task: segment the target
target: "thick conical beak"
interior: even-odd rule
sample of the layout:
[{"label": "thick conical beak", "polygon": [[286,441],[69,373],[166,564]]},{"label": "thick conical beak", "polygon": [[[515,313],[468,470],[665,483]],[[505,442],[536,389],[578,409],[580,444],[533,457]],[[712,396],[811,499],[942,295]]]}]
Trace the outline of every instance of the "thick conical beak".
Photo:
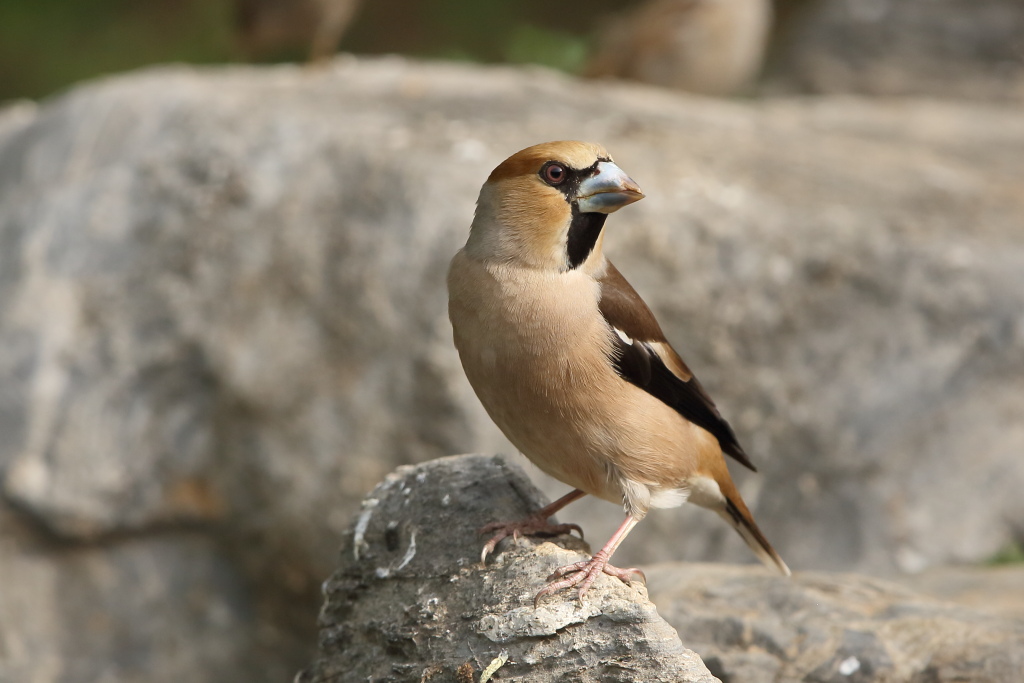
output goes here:
[{"label": "thick conical beak", "polygon": [[581,213],[599,212],[609,214],[644,197],[638,185],[616,165],[609,161],[598,162],[596,174],[582,181],[577,196],[577,204]]}]

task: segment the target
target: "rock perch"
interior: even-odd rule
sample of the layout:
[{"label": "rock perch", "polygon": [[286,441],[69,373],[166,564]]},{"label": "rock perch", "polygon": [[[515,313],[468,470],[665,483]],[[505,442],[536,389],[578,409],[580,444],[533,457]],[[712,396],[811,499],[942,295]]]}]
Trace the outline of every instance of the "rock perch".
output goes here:
[{"label": "rock perch", "polygon": [[603,574],[582,604],[572,595],[556,595],[533,607],[533,598],[553,568],[584,558],[585,543],[567,535],[548,543],[525,538],[516,545],[506,540],[485,567],[478,562],[482,539],[477,529],[489,521],[521,518],[547,502],[519,468],[500,456],[467,455],[444,458],[394,471],[369,495],[342,545],[341,565],[324,586],[325,602],[320,615],[320,657],[295,679],[302,683],[337,681],[479,681],[489,672],[501,681],[716,682],[696,653],[684,648],[676,632],[658,615],[642,584],[629,587]]}]

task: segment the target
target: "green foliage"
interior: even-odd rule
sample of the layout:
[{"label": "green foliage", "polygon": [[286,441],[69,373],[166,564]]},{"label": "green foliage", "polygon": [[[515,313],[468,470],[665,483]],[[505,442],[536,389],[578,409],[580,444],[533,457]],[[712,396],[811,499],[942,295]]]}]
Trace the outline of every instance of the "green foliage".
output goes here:
[{"label": "green foliage", "polygon": [[120,71],[152,63],[173,61],[210,62],[226,60],[230,55],[229,0],[149,0],[145,3],[126,0],[4,0],[0,5],[0,100],[16,97],[39,97],[86,77]]},{"label": "green foliage", "polygon": [[[234,18],[236,0],[0,0],[0,101],[20,97],[41,97],[82,79],[163,62],[215,63],[242,59]],[[423,57],[485,62],[535,63],[575,73],[586,59],[591,34],[611,13],[624,10],[637,0],[564,0],[556,5],[544,0],[365,0],[343,40],[340,49],[364,54],[399,53]],[[246,57],[260,62],[302,60],[308,52],[308,44],[290,43],[267,47]]]},{"label": "green foliage", "polygon": [[565,32],[544,29],[529,25],[521,24],[514,29],[507,42],[504,56],[506,61],[514,63],[535,63],[574,73],[579,72],[584,64],[589,51],[588,40]]},{"label": "green foliage", "polygon": [[1007,545],[989,559],[986,564],[993,566],[1024,563],[1024,545],[1019,541],[1013,541]]}]

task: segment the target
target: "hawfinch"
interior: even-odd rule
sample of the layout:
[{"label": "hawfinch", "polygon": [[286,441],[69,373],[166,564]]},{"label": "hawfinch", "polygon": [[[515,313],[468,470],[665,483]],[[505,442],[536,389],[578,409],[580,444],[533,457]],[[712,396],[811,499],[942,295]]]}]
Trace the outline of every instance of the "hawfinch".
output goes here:
[{"label": "hawfinch", "polygon": [[589,560],[557,569],[537,598],[577,585],[581,598],[602,571],[628,583],[633,572],[607,564],[618,545],[651,508],[676,507],[687,501],[715,511],[731,524],[762,561],[788,575],[789,569],[762,534],[729,475],[723,453],[754,469],[732,430],[692,372],[667,341],[651,310],[602,251],[603,231],[607,215],[645,196],[599,145],[570,141],[545,143],[522,150],[501,163],[482,186],[468,241],[452,260],[448,276],[449,310],[456,346],[467,377],[486,410],[508,439],[542,471],[573,487],[573,491],[525,520],[487,525],[482,532],[498,532],[484,547],[483,559],[509,534],[554,535],[578,526],[549,524],[548,518],[569,503],[587,494],[624,506],[626,518],[605,546]]},{"label": "hawfinch", "polygon": [[613,18],[595,42],[597,49],[584,69],[586,76],[625,78],[690,92],[724,96],[739,92],[756,77],[761,69],[772,27],[772,0],[649,0],[627,15]]}]

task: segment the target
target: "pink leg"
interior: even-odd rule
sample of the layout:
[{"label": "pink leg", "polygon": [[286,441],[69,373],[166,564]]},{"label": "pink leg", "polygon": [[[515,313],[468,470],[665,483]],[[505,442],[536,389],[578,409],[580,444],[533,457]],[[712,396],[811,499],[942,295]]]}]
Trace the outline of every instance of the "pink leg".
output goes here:
[{"label": "pink leg", "polygon": [[590,559],[558,568],[548,579],[553,581],[537,594],[534,601],[535,606],[542,597],[553,594],[563,589],[579,585],[578,594],[581,600],[602,572],[620,579],[625,583],[629,584],[634,574],[638,574],[646,581],[642,572],[636,568],[620,569],[608,564],[612,555],[638,521],[630,515],[624,521],[603,548]]},{"label": "pink leg", "polygon": [[497,522],[488,524],[480,529],[480,534],[498,532],[484,545],[481,556],[481,561],[485,563],[487,557],[503,539],[511,535],[515,541],[521,535],[549,537],[570,533],[573,529],[583,537],[582,529],[577,524],[552,524],[547,521],[550,517],[570,503],[586,495],[583,491],[576,489],[541,509],[526,519],[516,522]]}]

